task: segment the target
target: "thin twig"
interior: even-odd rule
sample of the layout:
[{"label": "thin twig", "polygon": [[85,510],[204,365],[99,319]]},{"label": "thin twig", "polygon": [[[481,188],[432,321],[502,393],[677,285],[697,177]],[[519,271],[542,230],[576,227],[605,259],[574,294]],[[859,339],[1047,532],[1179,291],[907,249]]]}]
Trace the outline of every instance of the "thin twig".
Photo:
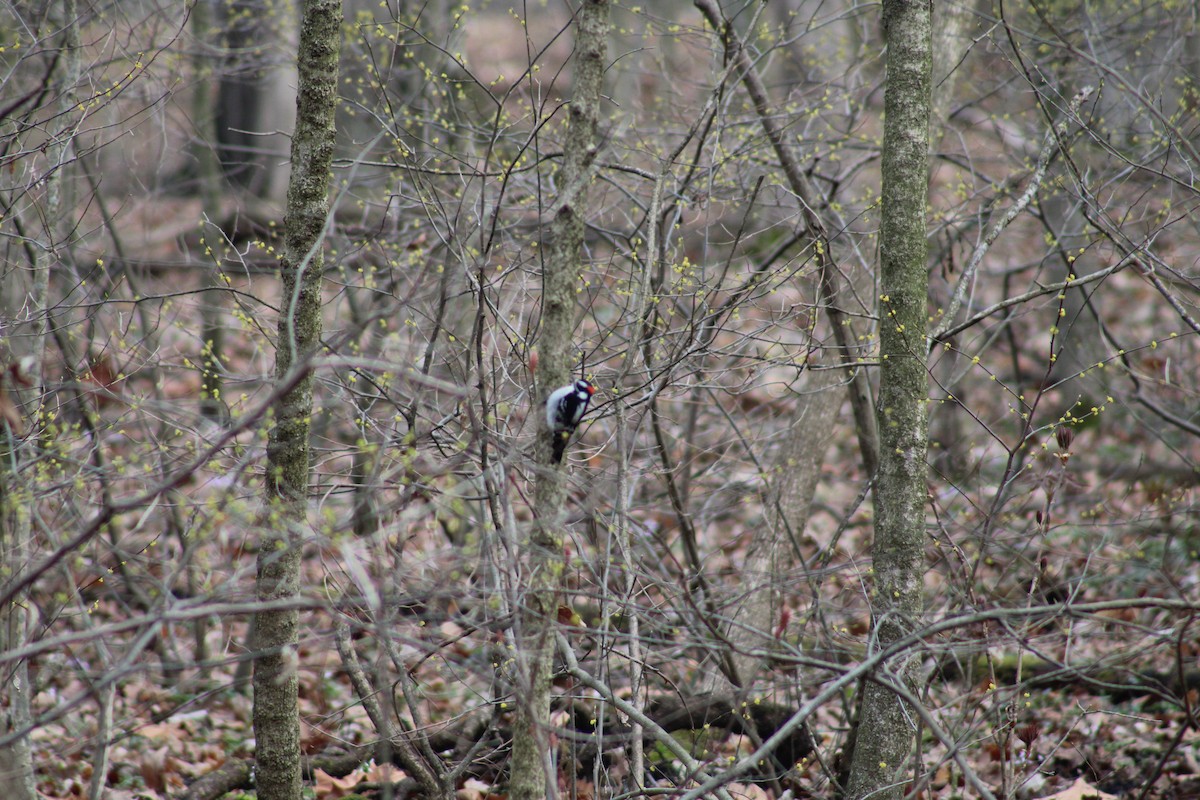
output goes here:
[{"label": "thin twig", "polygon": [[962,273],[948,309],[939,325],[930,336],[928,346],[931,350],[934,343],[945,338],[965,298],[967,291],[982,260],[1000,234],[1025,210],[1036,195],[1040,188],[1053,155],[1063,146],[1061,137],[1065,135],[1070,121],[1077,116],[1080,106],[1093,91],[1093,87],[1088,86],[1079,91],[1071,100],[1068,115],[1051,130],[1047,134],[1034,171],[1024,192],[992,226],[976,247]]}]

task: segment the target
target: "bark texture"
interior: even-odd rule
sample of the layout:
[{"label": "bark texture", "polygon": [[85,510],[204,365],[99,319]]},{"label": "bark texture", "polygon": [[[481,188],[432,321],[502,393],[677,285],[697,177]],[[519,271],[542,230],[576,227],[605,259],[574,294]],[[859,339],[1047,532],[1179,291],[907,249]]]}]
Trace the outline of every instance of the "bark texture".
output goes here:
[{"label": "bark texture", "polygon": [[[543,397],[571,378],[575,352],[573,348],[577,291],[583,247],[586,192],[597,150],[597,131],[607,50],[609,0],[584,0],[576,17],[574,83],[563,162],[558,178],[560,193],[556,200],[544,250],[542,316],[538,347],[537,379]],[[539,468],[535,494],[536,521],[531,529],[526,556],[529,576],[525,604],[518,618],[518,712],[514,735],[509,795],[512,800],[530,800],[547,796],[550,682],[557,606],[564,565],[563,537],[561,527],[565,494],[565,472],[569,455],[557,466],[551,458],[551,440],[543,415],[539,413],[536,459]]]},{"label": "bark texture", "polygon": [[[8,381],[5,389],[15,397],[21,389],[28,387],[26,412],[33,425],[23,441],[14,422],[0,420],[0,591],[22,579],[25,566],[31,562],[33,494],[22,478],[23,466],[37,460],[37,440],[43,426],[43,399],[46,395],[42,375],[49,335],[49,279],[59,241],[57,226],[64,210],[63,185],[66,170],[75,158],[72,113],[76,105],[81,62],[77,2],[64,0],[58,6],[62,54],[55,76],[64,87],[56,105],[63,126],[61,135],[54,136],[46,148],[47,162],[40,215],[45,222],[44,234],[33,245],[32,281],[26,297],[23,286],[3,286],[0,307],[6,310],[21,308],[33,322],[32,346],[23,361],[16,352],[3,353],[19,366],[0,379]],[[0,736],[32,727],[31,701],[34,693],[28,661],[22,660],[0,672]],[[0,775],[4,782],[4,797],[14,800],[36,800],[38,796],[30,739],[25,736],[0,749]],[[19,591],[10,602],[0,605],[0,653],[26,645],[33,627],[27,591]]]},{"label": "bark texture", "polygon": [[[328,193],[334,141],[341,17],[341,0],[308,0],[304,3],[298,57],[299,77],[296,126],[293,137],[285,232],[285,248],[281,266],[282,295],[276,354],[276,379],[283,384],[297,370],[303,370],[319,343],[322,331],[321,306],[322,241],[329,210]],[[257,563],[257,594],[260,600],[277,600],[296,596],[299,586],[301,533],[306,525],[312,380],[307,373],[279,398],[268,444],[267,521]],[[299,612],[288,610],[258,614],[255,625],[254,716],[257,797],[261,800],[297,800],[301,791],[300,734],[297,700],[296,648]]]},{"label": "bark texture", "polygon": [[[926,1],[884,0],[883,25],[888,45],[882,168],[880,340],[881,362],[877,420],[880,437],[880,469],[875,494],[876,521],[873,548],[873,647],[884,648],[910,631],[922,613],[924,510],[926,499],[926,474],[928,377],[926,371],[927,271],[926,208],[928,177],[928,130],[931,102],[931,5]],[[885,663],[865,685],[848,789],[849,798],[901,798],[905,786],[904,766],[913,744],[916,719],[887,684],[912,681],[915,660],[902,654]]]}]

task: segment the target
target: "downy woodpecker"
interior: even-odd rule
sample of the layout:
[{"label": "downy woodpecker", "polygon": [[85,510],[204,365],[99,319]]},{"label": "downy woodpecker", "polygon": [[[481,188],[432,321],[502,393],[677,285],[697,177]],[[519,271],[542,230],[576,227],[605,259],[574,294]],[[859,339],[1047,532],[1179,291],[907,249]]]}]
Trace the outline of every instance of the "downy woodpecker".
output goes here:
[{"label": "downy woodpecker", "polygon": [[554,463],[560,463],[569,439],[587,410],[592,395],[596,392],[596,387],[589,382],[581,379],[555,390],[547,399],[546,408],[547,423],[553,437],[552,448],[552,455]]}]

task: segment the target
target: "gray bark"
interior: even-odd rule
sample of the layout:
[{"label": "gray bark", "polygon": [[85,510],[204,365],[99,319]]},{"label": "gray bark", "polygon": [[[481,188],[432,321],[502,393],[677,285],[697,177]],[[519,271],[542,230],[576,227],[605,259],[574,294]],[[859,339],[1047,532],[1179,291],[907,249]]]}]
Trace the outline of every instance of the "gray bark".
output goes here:
[{"label": "gray bark", "polygon": [[[931,107],[931,8],[928,2],[884,0],[883,25],[888,45],[882,166],[880,342],[880,384],[877,418],[880,441],[880,468],[875,493],[876,522],[873,542],[872,646],[883,649],[912,631],[922,612],[924,513],[926,498],[927,405],[926,338],[928,276],[927,269],[926,210],[928,179],[928,130]],[[847,794],[848,798],[901,798],[905,786],[904,766],[913,746],[916,717],[887,685],[898,681],[914,688],[916,659],[902,654],[884,663],[865,684]]]},{"label": "gray bark", "polygon": [[[973,46],[972,27],[978,18],[975,1],[935,4],[933,16],[933,72],[932,105],[930,117],[930,152],[937,153],[948,129],[949,118],[957,95],[956,89],[960,77],[966,70],[963,65]],[[949,403],[931,418],[930,440],[934,450],[932,455],[937,473],[957,476],[963,473],[969,462],[966,444],[968,440],[965,430],[965,414]],[[934,366],[937,385],[953,393],[953,376],[962,370],[958,351],[953,349],[942,353]]]},{"label": "gray bark", "polygon": [[[9,465],[22,458],[24,450],[16,433],[8,421],[0,419],[0,589],[22,577],[22,565],[29,563],[30,531],[28,488],[19,481],[18,474]],[[30,701],[33,694],[27,660],[21,660],[0,672],[0,737],[16,731],[29,730],[31,721]],[[16,800],[37,800],[30,742],[25,735],[0,749],[0,774],[5,778],[6,796]],[[25,592],[20,592],[0,610],[0,653],[17,649],[28,642],[30,621]]]},{"label": "gray bark", "polygon": [[[586,187],[595,157],[603,75],[607,57],[609,0],[585,0],[578,13],[575,40],[574,83],[563,162],[557,182],[562,191],[556,202],[545,248],[543,271],[542,323],[539,338],[537,375],[542,398],[572,377],[575,308],[583,248]],[[538,413],[536,459],[539,469],[534,499],[538,517],[531,529],[527,549],[529,584],[519,623],[519,704],[514,736],[509,796],[515,800],[529,800],[546,796],[548,776],[550,678],[559,591],[564,567],[561,522],[565,497],[565,472],[569,454],[556,466],[551,457],[551,440],[543,415]]]},{"label": "gray bark", "polygon": [[[206,417],[220,424],[226,415],[222,397],[223,384],[219,364],[224,351],[224,287],[219,262],[205,265],[210,270],[209,283],[213,290],[207,293],[202,310],[201,350],[198,360],[201,366],[201,411]],[[217,127],[213,118],[208,83],[202,80],[192,94],[192,117],[199,129],[195,151],[201,197],[205,216],[218,223],[222,220],[221,207],[222,170],[215,147]],[[196,39],[203,44],[211,23],[208,2],[196,2],[192,10],[191,28]],[[192,62],[198,76],[210,75],[209,58],[202,48],[197,48]],[[202,652],[197,658],[202,661],[205,657]]]},{"label": "gray bark", "polygon": [[955,90],[959,78],[963,73],[962,62],[968,55],[973,42],[970,32],[972,23],[976,18],[975,2],[966,2],[940,3],[935,6],[933,17],[933,78],[931,118],[931,149],[936,149],[944,133],[956,94]]},{"label": "gray bark", "polygon": [[283,193],[286,173],[281,167],[285,139],[282,133],[291,123],[291,89],[296,77],[279,62],[279,53],[286,51],[291,29],[284,21],[288,16],[273,10],[272,4],[261,0],[234,0],[216,4],[223,17],[227,54],[217,93],[216,141],[222,170],[229,183],[254,197],[278,202]]},{"label": "gray bark", "polygon": [[[298,57],[299,81],[285,227],[285,248],[281,264],[282,294],[276,353],[276,380],[282,383],[298,370],[302,370],[318,346],[322,332],[321,305],[322,242],[329,211],[329,178],[334,146],[341,16],[341,0],[308,0],[304,3]],[[295,597],[299,589],[301,532],[306,525],[312,378],[306,374],[279,398],[268,443],[267,522],[258,557],[257,596],[263,601]],[[288,610],[258,614],[255,621],[254,712],[257,797],[261,800],[297,800],[300,796],[300,731],[297,701],[297,657],[298,611]]]},{"label": "gray bark", "polygon": [[[59,75],[64,87],[57,105],[63,120],[63,134],[53,138],[46,151],[48,157],[41,214],[46,226],[42,238],[35,243],[32,283],[25,301],[35,328],[30,352],[14,369],[6,370],[7,389],[15,398],[21,378],[32,384],[28,419],[39,420],[44,393],[42,375],[50,324],[47,314],[49,298],[49,278],[58,241],[57,225],[64,205],[62,198],[63,173],[72,157],[73,139],[68,115],[76,104],[75,87],[79,79],[80,49],[76,0],[63,0],[59,8],[63,54]],[[30,488],[19,479],[21,471],[12,467],[35,458],[36,432],[28,446],[20,439],[15,420],[0,420],[0,589],[22,577],[22,566],[30,563],[32,525]],[[27,661],[21,660],[0,674],[0,736],[30,728],[33,690]],[[17,800],[35,800],[38,796],[29,737],[21,737],[0,750],[0,776],[4,777],[5,796]],[[0,609],[0,653],[25,645],[31,623],[26,593],[21,591]],[[16,307],[6,296],[2,307]],[[8,289],[24,295],[19,288],[10,285]],[[15,363],[17,354],[8,353]]]}]

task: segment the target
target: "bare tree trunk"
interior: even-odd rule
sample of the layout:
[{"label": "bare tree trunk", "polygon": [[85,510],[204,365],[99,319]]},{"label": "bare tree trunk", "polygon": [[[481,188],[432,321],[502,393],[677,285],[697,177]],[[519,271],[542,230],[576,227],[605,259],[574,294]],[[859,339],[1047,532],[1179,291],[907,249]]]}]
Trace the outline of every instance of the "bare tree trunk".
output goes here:
[{"label": "bare tree trunk", "polygon": [[841,277],[832,250],[832,245],[826,225],[818,210],[825,205],[803,169],[785,134],[776,120],[776,109],[744,43],[736,34],[715,0],[692,0],[695,6],[721,35],[738,68],[744,85],[792,190],[800,200],[800,211],[806,231],[812,240],[819,272],[822,306],[829,318],[841,359],[851,372],[847,385],[865,473],[871,477],[877,473],[879,458],[879,437],[871,410],[869,380],[864,370],[855,366],[859,353],[859,345],[853,331],[852,320],[845,310]]},{"label": "bare tree trunk", "polygon": [[[692,0],[716,31],[721,31],[725,44],[738,66],[742,80],[793,192],[801,199],[801,214],[813,242],[820,273],[820,295],[844,364],[853,365],[857,359],[851,318],[845,311],[840,274],[833,256],[832,244],[821,213],[827,208],[806,176],[795,153],[774,119],[774,107],[744,44],[725,19],[715,0]],[[785,461],[801,451],[805,453],[804,463],[776,487],[773,521],[781,528],[794,523],[806,524],[821,455],[813,453],[836,413],[837,404],[831,397],[814,395],[797,403],[796,422],[806,421],[795,429],[783,456]],[[776,604],[770,586],[771,576],[779,570],[776,560],[780,543],[777,537],[762,534],[753,541],[746,571],[759,585],[749,587],[749,595],[728,634],[731,641],[747,647],[757,631],[770,630]],[[852,367],[847,386],[866,475],[875,476],[879,462],[879,437],[871,407],[869,380],[864,370]],[[733,681],[746,686],[758,664],[755,659],[736,655],[729,660]],[[821,376],[821,384],[831,376]]]},{"label": "bare tree trunk", "polygon": [[933,72],[931,119],[931,149],[935,149],[943,136],[956,94],[955,89],[960,77],[963,73],[962,62],[968,55],[973,42],[969,32],[971,24],[976,18],[975,1],[936,4],[932,23],[934,44],[932,56]]},{"label": "bare tree trunk", "polygon": [[[206,293],[202,310],[201,348],[198,360],[201,367],[201,411],[204,416],[218,423],[223,422],[227,414],[222,395],[223,383],[220,364],[224,351],[225,286],[221,269],[220,248],[213,248],[213,262],[206,265],[210,290]],[[201,79],[193,90],[192,117],[196,126],[195,153],[203,212],[212,224],[222,224],[221,202],[224,178],[217,152],[217,130],[211,94],[208,89],[211,80]],[[190,24],[197,45],[193,59],[193,68],[201,78],[211,78],[211,55],[204,49],[211,24],[211,10],[208,2],[202,0],[194,4]]]},{"label": "bare tree trunk", "polygon": [[[884,0],[883,25],[888,47],[882,168],[880,342],[880,386],[877,417],[880,440],[880,468],[875,493],[876,522],[873,549],[873,648],[885,648],[912,630],[922,611],[926,475],[928,378],[926,370],[927,274],[926,206],[928,182],[928,131],[931,102],[931,8],[928,2]],[[905,784],[903,769],[913,746],[916,716],[887,685],[896,682],[914,686],[915,658],[902,654],[884,663],[865,684],[847,794],[851,798],[901,798]]]},{"label": "bare tree trunk", "polygon": [[[308,0],[304,3],[298,56],[299,82],[285,228],[285,247],[281,265],[282,293],[276,353],[276,379],[281,383],[291,381],[317,348],[322,333],[321,306],[322,244],[329,211],[329,175],[334,147],[341,17],[341,0]],[[298,594],[301,562],[301,532],[306,524],[310,419],[313,407],[311,374],[306,374],[279,397],[269,438],[267,483],[268,527],[258,555],[257,596],[262,601],[291,598]],[[254,719],[257,796],[262,800],[296,800],[300,795],[300,732],[297,699],[298,612],[293,609],[259,613],[255,619]]]},{"label": "bare tree trunk", "polygon": [[216,4],[223,17],[227,55],[218,86],[216,130],[217,152],[224,175],[230,183],[253,197],[277,202],[283,190],[279,155],[284,141],[278,131],[285,130],[291,109],[285,106],[292,76],[278,62],[277,53],[288,33],[287,15],[273,12],[272,4],[263,0],[233,0]]},{"label": "bare tree trunk", "polygon": [[[609,0],[585,0],[578,13],[575,41],[574,86],[563,164],[559,176],[560,196],[555,200],[543,268],[542,322],[540,331],[537,373],[542,399],[553,389],[571,378],[576,301],[584,239],[584,218],[581,212],[595,157],[603,75],[607,57]],[[546,797],[550,748],[548,725],[551,669],[560,582],[565,567],[561,523],[565,494],[565,466],[553,463],[550,437],[543,414],[539,414],[536,459],[539,471],[535,491],[536,520],[531,529],[527,550],[529,584],[517,631],[520,692],[517,723],[515,727],[509,796],[515,800]]]},{"label": "bare tree trunk", "polygon": [[[0,416],[0,589],[22,578],[23,567],[31,561],[30,548],[31,523],[28,491],[11,465],[26,457],[13,420]],[[22,659],[0,671],[0,736],[30,729],[32,690],[27,660]],[[6,797],[15,800],[37,800],[30,742],[27,734],[0,748],[0,775],[5,780]],[[30,624],[26,592],[22,591],[0,609],[0,653],[18,649],[27,642]],[[30,377],[37,382],[34,402],[37,407],[43,394],[41,384],[41,355],[36,355],[24,364]],[[35,312],[41,315],[39,341],[44,339],[45,303],[34,300]],[[0,391],[14,391],[17,387],[11,383]]]},{"label": "bare tree trunk", "polygon": [[[65,167],[71,157],[73,140],[68,116],[77,103],[74,88],[79,80],[80,52],[76,0],[63,0],[60,5],[63,56],[61,62],[62,91],[57,103],[64,130],[47,145],[43,203],[39,216],[46,222],[42,238],[34,243],[32,282],[27,298],[22,298],[34,323],[31,351],[20,361],[15,353],[7,353],[14,363],[4,364],[8,386],[0,388],[13,393],[13,401],[22,381],[32,385],[32,412],[25,415],[39,425],[44,389],[42,377],[46,345],[49,335],[49,278],[58,244],[56,226],[63,211],[62,188]],[[16,420],[0,418],[0,587],[21,578],[22,566],[30,563],[32,521],[29,495],[14,466],[37,457],[19,438]],[[33,689],[27,661],[21,660],[0,674],[0,736],[30,727]],[[29,737],[24,735],[0,750],[0,777],[4,779],[5,796],[14,800],[34,800],[38,798]],[[30,623],[26,592],[20,592],[6,605],[0,608],[0,653],[25,645]],[[36,441],[36,430],[28,434]]]},{"label": "bare tree trunk", "polygon": [[[930,152],[936,156],[947,131],[950,114],[957,96],[956,88],[965,70],[963,64],[970,54],[973,43],[970,26],[978,18],[975,0],[969,2],[941,3],[935,5],[932,19],[933,57],[932,61],[933,77],[930,122]],[[929,438],[935,450],[931,457],[937,472],[956,476],[962,474],[969,462],[965,429],[966,416],[955,405],[944,405],[930,420],[931,429]],[[936,385],[950,393],[954,391],[954,376],[962,370],[958,350],[952,349],[943,353],[936,361],[934,376]]]},{"label": "bare tree trunk", "polygon": [[838,411],[845,396],[844,373],[832,369],[810,370],[803,388],[795,397],[795,408],[787,436],[775,458],[775,477],[769,491],[767,517],[770,523],[754,533],[743,569],[742,602],[729,615],[731,622],[724,635],[734,647],[731,657],[738,686],[725,685],[721,679],[734,677],[712,672],[704,688],[709,691],[721,692],[751,688],[763,661],[751,651],[762,651],[773,642],[772,633],[780,626],[782,606],[779,579],[794,561],[791,540],[802,535],[807,525],[825,454],[833,434]]},{"label": "bare tree trunk", "polygon": [[[27,510],[21,510],[20,490],[15,481],[15,474],[6,466],[0,482],[0,567],[5,578],[15,580],[21,577],[19,566],[28,560],[29,523]],[[22,660],[0,673],[0,683],[4,688],[0,693],[0,736],[29,728],[31,717],[28,661]],[[37,800],[29,736],[21,736],[7,746],[0,748],[0,775],[4,776],[8,794],[14,800]],[[0,652],[18,648],[26,641],[28,618],[24,591],[0,611]],[[3,437],[0,454],[5,465],[12,459],[16,441],[14,431],[5,423],[0,423],[0,433]]]}]

